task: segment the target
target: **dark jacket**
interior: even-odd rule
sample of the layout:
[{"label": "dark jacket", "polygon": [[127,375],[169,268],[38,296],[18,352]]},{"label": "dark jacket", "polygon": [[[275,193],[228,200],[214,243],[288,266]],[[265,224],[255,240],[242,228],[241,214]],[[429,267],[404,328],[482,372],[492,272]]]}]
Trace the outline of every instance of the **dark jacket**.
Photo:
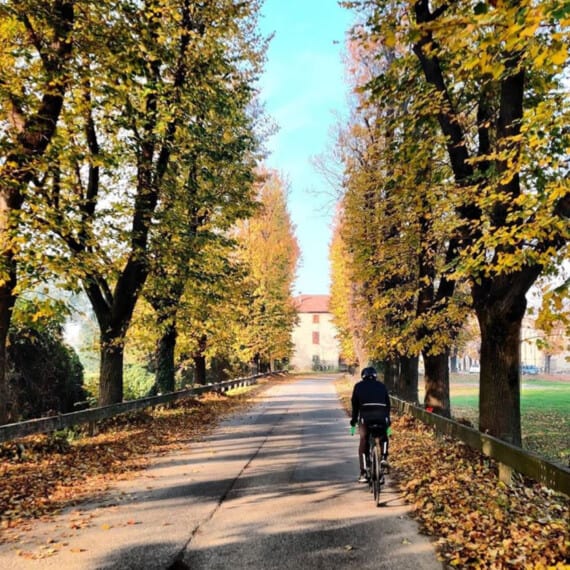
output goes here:
[{"label": "dark jacket", "polygon": [[364,423],[375,423],[385,421],[390,418],[390,403],[388,391],[384,384],[374,379],[366,379],[355,384],[351,400],[352,404],[352,415],[351,424],[356,424],[359,419]]}]

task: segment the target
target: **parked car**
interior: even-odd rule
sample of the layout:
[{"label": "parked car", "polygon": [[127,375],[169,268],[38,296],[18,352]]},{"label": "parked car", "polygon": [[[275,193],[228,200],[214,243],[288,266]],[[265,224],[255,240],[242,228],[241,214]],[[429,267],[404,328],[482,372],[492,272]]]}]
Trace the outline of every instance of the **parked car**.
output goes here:
[{"label": "parked car", "polygon": [[536,375],[539,373],[539,369],[537,366],[531,365],[522,365],[521,368],[521,372],[524,376],[524,374],[532,375]]},{"label": "parked car", "polygon": [[478,364],[472,364],[469,369],[469,373],[472,374],[479,374],[480,372],[480,365]]}]

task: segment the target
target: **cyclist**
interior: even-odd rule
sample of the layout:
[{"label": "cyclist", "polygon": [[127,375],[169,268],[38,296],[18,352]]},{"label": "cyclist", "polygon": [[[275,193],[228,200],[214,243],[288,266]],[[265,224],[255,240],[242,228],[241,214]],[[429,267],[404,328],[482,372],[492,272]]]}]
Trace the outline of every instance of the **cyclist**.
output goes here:
[{"label": "cyclist", "polygon": [[[390,402],[387,388],[382,382],[377,381],[378,377],[375,367],[366,367],[361,372],[361,381],[355,384],[351,398],[352,408],[352,414],[350,425],[354,426],[358,423],[360,436],[358,452],[359,452],[360,482],[366,482],[366,466],[364,462],[364,457],[368,457],[368,425],[375,424],[385,425],[387,429],[390,424]],[[381,459],[384,467],[390,467],[387,461],[388,453],[388,436],[383,443],[382,455]]]}]

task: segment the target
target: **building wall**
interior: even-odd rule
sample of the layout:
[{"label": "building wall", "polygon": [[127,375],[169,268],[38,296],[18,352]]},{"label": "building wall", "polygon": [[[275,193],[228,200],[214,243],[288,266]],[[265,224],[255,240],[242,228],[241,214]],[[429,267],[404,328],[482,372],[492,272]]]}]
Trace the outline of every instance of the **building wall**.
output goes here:
[{"label": "building wall", "polygon": [[292,367],[296,370],[305,371],[317,369],[313,364],[318,364],[323,369],[336,369],[339,363],[340,347],[336,337],[337,332],[330,313],[299,313],[299,322],[293,331],[292,335],[295,351],[291,361]]},{"label": "building wall", "polygon": [[[554,333],[551,337],[545,336],[544,332],[534,328],[534,320],[527,317],[523,321],[523,325],[521,331],[521,364],[533,365],[538,367],[542,371],[546,371],[549,369],[551,373],[570,373],[570,338],[559,331]],[[556,347],[555,353],[549,356],[548,351],[543,349],[536,344],[539,338],[551,346]]]},{"label": "building wall", "polygon": [[522,324],[521,331],[520,358],[521,365],[532,365],[542,369],[545,363],[545,356],[542,350],[541,351],[537,344],[537,340],[543,336],[543,334],[535,329],[533,321],[529,318],[525,317]]}]

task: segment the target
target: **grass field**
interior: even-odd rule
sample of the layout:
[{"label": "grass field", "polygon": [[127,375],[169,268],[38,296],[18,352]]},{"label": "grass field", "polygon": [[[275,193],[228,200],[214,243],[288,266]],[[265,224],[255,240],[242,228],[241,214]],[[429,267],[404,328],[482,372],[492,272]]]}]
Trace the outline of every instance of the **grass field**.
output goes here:
[{"label": "grass field", "polygon": [[[537,377],[523,376],[521,403],[523,448],[536,452],[549,459],[568,465],[570,460],[570,384],[568,380],[544,379]],[[452,375],[450,388],[452,413],[455,418],[463,418],[469,420],[476,426],[478,421],[478,398],[479,392],[478,375]],[[420,385],[420,394],[423,394],[423,385]]]}]

